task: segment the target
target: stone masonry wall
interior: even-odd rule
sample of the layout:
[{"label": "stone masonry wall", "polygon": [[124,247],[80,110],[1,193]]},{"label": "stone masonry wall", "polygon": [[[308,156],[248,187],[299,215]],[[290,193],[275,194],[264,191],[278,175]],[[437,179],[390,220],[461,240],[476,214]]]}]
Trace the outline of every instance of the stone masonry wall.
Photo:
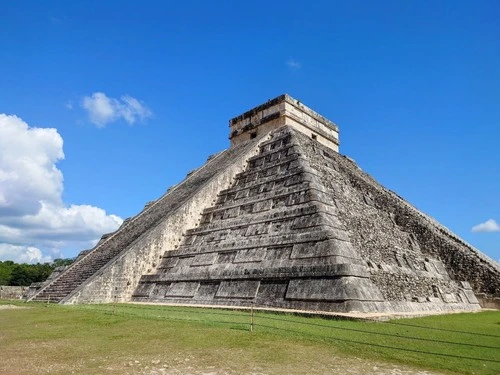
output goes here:
[{"label": "stone masonry wall", "polygon": [[[489,296],[500,296],[500,271],[496,265],[436,222],[413,207],[397,195],[384,188],[347,158],[319,146],[309,150],[311,154],[322,155],[324,162],[319,162],[314,166],[324,176],[323,183],[335,191],[335,204],[345,207],[340,211],[345,213],[342,217],[345,224],[350,230],[351,239],[371,268],[372,278],[388,300],[413,300],[417,296],[455,300],[465,299],[463,293],[458,291],[456,282],[467,281],[471,286],[475,293],[484,293]],[[395,288],[394,285],[405,285],[407,288]],[[311,156],[311,160],[322,160]]]},{"label": "stone masonry wall", "polygon": [[438,257],[431,254],[424,255],[413,235],[396,225],[388,206],[377,205],[372,189],[380,185],[374,181],[374,185],[371,190],[362,187],[352,176],[352,171],[342,167],[346,159],[301,134],[297,134],[302,153],[323,189],[318,195],[320,199],[333,205],[338,211],[340,220],[348,230],[350,240],[360,257],[365,261],[371,275],[371,279],[381,292],[385,301],[391,303],[393,309],[405,309],[408,303],[418,303],[422,306],[410,307],[417,309],[427,309],[432,303],[440,309],[449,309],[452,303],[456,308],[470,308],[477,305],[477,301],[472,293],[468,284],[460,284],[450,278],[447,271]]},{"label": "stone masonry wall", "polygon": [[28,287],[16,286],[8,286],[2,285],[4,286],[0,286],[0,299],[20,299],[24,297],[28,289]]}]

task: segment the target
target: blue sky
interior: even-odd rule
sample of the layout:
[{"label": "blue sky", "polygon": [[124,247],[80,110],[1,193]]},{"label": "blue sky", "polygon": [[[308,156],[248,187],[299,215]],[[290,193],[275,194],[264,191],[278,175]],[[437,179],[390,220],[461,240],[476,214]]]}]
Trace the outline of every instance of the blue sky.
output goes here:
[{"label": "blue sky", "polygon": [[191,170],[203,164],[207,156],[228,147],[228,120],[252,107],[286,92],[339,125],[342,153],[354,158],[363,170],[497,261],[500,257],[500,26],[498,1],[404,1],[234,2],[98,1],[78,2],[56,1],[20,1],[3,3],[0,39],[0,258],[34,262],[73,256],[92,245],[101,234],[115,229],[124,218],[137,214],[149,200],[156,199]]}]

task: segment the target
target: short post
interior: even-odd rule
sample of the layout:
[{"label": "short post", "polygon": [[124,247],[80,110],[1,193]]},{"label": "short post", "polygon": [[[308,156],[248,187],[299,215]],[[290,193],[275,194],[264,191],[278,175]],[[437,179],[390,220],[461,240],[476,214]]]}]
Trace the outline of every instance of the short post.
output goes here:
[{"label": "short post", "polygon": [[47,301],[47,305],[46,306],[48,307],[50,303],[50,294],[48,294]]},{"label": "short post", "polygon": [[251,317],[250,330],[251,334],[253,332],[254,324],[254,304],[255,303],[251,302]]},{"label": "short post", "polygon": [[117,296],[115,294],[114,298],[113,307],[113,315],[115,315],[115,311],[116,307]]}]

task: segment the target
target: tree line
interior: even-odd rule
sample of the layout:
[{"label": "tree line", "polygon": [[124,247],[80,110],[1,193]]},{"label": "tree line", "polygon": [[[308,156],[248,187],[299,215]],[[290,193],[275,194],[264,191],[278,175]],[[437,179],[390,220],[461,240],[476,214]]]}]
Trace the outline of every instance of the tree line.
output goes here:
[{"label": "tree line", "polygon": [[50,263],[43,263],[29,264],[25,263],[19,264],[12,261],[0,261],[0,285],[13,286],[28,286],[34,282],[42,282],[46,280],[56,267],[68,265],[72,263],[73,259],[56,259]]}]

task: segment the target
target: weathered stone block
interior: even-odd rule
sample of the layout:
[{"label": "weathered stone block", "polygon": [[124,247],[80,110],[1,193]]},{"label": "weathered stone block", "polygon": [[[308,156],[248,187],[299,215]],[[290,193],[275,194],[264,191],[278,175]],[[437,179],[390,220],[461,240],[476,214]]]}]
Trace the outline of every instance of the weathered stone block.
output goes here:
[{"label": "weathered stone block", "polygon": [[199,254],[195,256],[193,262],[192,260],[191,266],[202,266],[211,265],[215,263],[217,259],[219,254],[214,252],[212,253],[207,253]]},{"label": "weathered stone block", "polygon": [[302,243],[294,245],[291,255],[292,259],[324,257],[331,256],[339,256],[353,258],[357,257],[354,250],[348,242],[331,239],[330,240],[318,242]]},{"label": "weathered stone block", "polygon": [[200,283],[198,282],[175,282],[177,283],[172,283],[165,293],[165,297],[194,297],[199,287]]},{"label": "weathered stone block", "polygon": [[260,283],[259,281],[222,281],[216,294],[216,298],[235,298],[252,299],[256,297],[257,291],[259,287]]},{"label": "weathered stone block", "polygon": [[233,262],[238,263],[259,262],[263,260],[265,255],[266,255],[266,249],[264,248],[257,248],[253,249],[249,249],[241,250],[237,252]]},{"label": "weathered stone block", "polygon": [[287,290],[288,282],[281,281],[283,282],[261,282],[258,290],[257,299],[264,301],[279,301],[284,299]]},{"label": "weathered stone block", "polygon": [[290,280],[286,295],[287,299],[330,301],[361,300],[359,301],[382,301],[383,297],[374,290],[369,279],[346,277],[335,279],[294,279]]},{"label": "weathered stone block", "polygon": [[196,290],[195,298],[199,300],[204,300],[208,301],[213,300],[217,291],[219,287],[219,283],[205,283],[201,282],[199,287],[197,291]]}]

